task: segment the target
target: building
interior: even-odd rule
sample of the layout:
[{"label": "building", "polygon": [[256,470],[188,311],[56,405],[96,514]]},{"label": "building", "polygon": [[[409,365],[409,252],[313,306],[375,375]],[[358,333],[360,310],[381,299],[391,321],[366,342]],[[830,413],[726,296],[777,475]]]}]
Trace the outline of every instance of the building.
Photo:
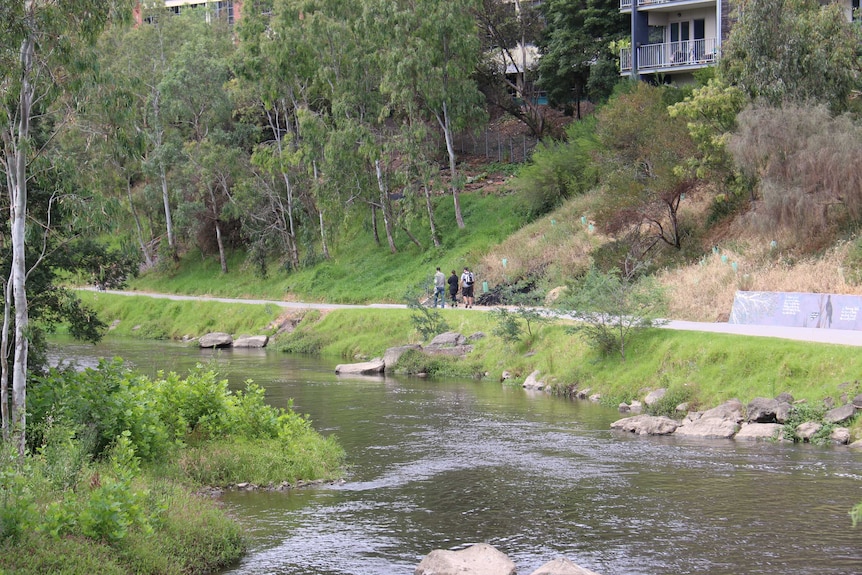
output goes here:
[{"label": "building", "polygon": [[163,1],[165,7],[173,12],[178,14],[184,10],[199,9],[206,10],[206,18],[224,18],[228,23],[232,24],[241,18],[241,14],[243,2],[242,0],[141,0],[136,6],[134,10],[134,19],[139,26],[143,21],[142,6],[147,6],[159,4]]},{"label": "building", "polygon": [[[721,56],[722,42],[727,39],[732,22],[734,6],[729,0],[620,0],[620,12],[631,16],[631,47],[622,49],[620,55],[620,71],[623,76],[639,76],[660,75],[669,81],[680,82],[692,81],[692,72],[715,64]],[[858,20],[860,0],[837,0],[844,4],[848,20]]]}]

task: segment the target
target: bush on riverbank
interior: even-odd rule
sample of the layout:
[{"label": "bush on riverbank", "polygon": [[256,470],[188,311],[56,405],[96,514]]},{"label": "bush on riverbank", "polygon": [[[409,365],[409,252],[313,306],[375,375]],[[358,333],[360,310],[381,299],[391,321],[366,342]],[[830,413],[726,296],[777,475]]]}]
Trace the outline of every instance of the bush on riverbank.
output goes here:
[{"label": "bush on riverbank", "polygon": [[244,551],[240,530],[212,500],[193,494],[203,486],[227,486],[244,480],[264,485],[333,478],[340,474],[344,453],[333,438],[323,438],[313,429],[309,420],[290,409],[267,406],[262,389],[249,383],[243,392],[232,392],[215,372],[200,366],[183,379],[172,373],[152,379],[135,374],[117,360],[80,372],[56,369],[31,383],[28,396],[30,411],[30,455],[22,462],[11,453],[0,453],[0,572],[28,574],[140,573],[167,574],[207,573],[238,559]]}]

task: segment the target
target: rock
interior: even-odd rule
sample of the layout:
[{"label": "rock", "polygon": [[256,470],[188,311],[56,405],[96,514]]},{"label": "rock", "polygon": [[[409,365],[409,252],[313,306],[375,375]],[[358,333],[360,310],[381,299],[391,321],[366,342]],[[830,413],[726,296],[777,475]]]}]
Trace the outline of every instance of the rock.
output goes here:
[{"label": "rock", "polygon": [[792,404],[794,401],[793,395],[787,392],[781,392],[775,399],[780,403],[787,403]]},{"label": "rock", "polygon": [[675,421],[667,417],[662,416],[640,415],[625,418],[612,423],[610,428],[635,433],[639,435],[668,435],[674,433],[677,429],[679,424]]},{"label": "rock", "polygon": [[537,370],[535,370],[526,378],[523,384],[523,388],[527,389],[538,390],[542,390],[545,386],[544,382],[540,381],[539,378],[540,372]]},{"label": "rock", "polygon": [[748,405],[746,410],[747,414],[747,421],[755,423],[772,423],[776,422],[776,414],[779,404],[778,400],[767,398],[754,398]]},{"label": "rock", "polygon": [[336,366],[335,373],[342,375],[348,374],[371,375],[383,373],[385,366],[383,358],[376,358],[367,362],[363,362],[350,364],[340,364]]},{"label": "rock", "polygon": [[738,420],[732,414],[737,412],[731,412],[731,417],[728,418],[708,416],[706,415],[714,410],[710,410],[697,419],[692,419],[686,418],[680,426],[675,430],[675,435],[680,436],[700,438],[731,438],[738,432],[739,428]]},{"label": "rock", "polygon": [[775,414],[776,422],[783,424],[788,420],[793,409],[792,403],[784,402],[779,402],[779,404]]},{"label": "rock", "polygon": [[815,434],[823,428],[822,424],[812,421],[802,423],[798,426],[795,431],[798,437],[804,441],[810,441]]},{"label": "rock", "polygon": [[512,375],[511,372],[507,371],[503,371],[501,375],[501,381],[505,381],[506,380],[511,379]]},{"label": "rock", "polygon": [[783,426],[777,423],[749,423],[742,426],[733,439],[742,440],[780,440],[784,438],[784,430]]},{"label": "rock", "polygon": [[689,402],[684,402],[676,406],[675,411],[678,412],[684,413],[688,411],[690,406]]},{"label": "rock", "polygon": [[582,390],[578,390],[576,396],[579,399],[584,400],[589,398],[591,393],[591,388],[586,388]]},{"label": "rock", "polygon": [[223,348],[230,347],[233,343],[233,339],[230,334],[219,332],[212,332],[200,337],[199,344],[198,344],[200,348]]},{"label": "rock", "polygon": [[633,401],[630,405],[630,409],[632,413],[641,413],[643,410],[643,404],[639,401]]},{"label": "rock", "polygon": [[417,344],[410,345],[406,345],[389,348],[384,352],[383,362],[384,360],[384,367],[386,371],[393,369],[402,355],[409,350],[422,350],[421,346]]},{"label": "rock", "polygon": [[852,449],[862,449],[862,439],[856,441],[849,444],[848,447]]},{"label": "rock", "polygon": [[858,409],[862,409],[862,394],[859,394],[854,397],[851,403]]},{"label": "rock", "polygon": [[740,401],[736,399],[731,399],[720,405],[704,412],[701,417],[704,418],[710,418],[731,419],[741,423],[742,419],[742,405]]},{"label": "rock", "polygon": [[849,419],[855,415],[856,410],[855,406],[851,403],[827,411],[823,418],[826,423],[840,423]]},{"label": "rock", "polygon": [[592,402],[597,403],[601,401],[602,397],[602,395],[598,393],[590,395],[588,399]]},{"label": "rock", "polygon": [[467,341],[473,342],[478,341],[487,337],[485,333],[480,331],[474,333],[467,337]]},{"label": "rock", "polygon": [[427,346],[423,349],[423,353],[430,355],[442,355],[463,358],[474,349],[472,345],[460,345],[455,347],[443,346]]},{"label": "rock", "polygon": [[851,435],[849,429],[845,427],[836,427],[830,435],[830,441],[836,444],[843,445],[847,445],[850,441]]},{"label": "rock", "polygon": [[268,342],[268,336],[262,335],[257,336],[242,336],[237,338],[233,343],[233,348],[265,348]]},{"label": "rock", "polygon": [[644,398],[643,403],[648,406],[651,406],[661,400],[666,394],[667,390],[665,388],[662,388],[652,391]]},{"label": "rock", "polygon": [[455,332],[445,332],[434,337],[431,342],[426,345],[426,348],[443,347],[457,347],[465,344],[466,340],[462,334]]},{"label": "rock", "polygon": [[632,410],[631,409],[630,407],[627,403],[623,402],[619,404],[618,409],[619,413],[623,414],[628,413]]},{"label": "rock", "polygon": [[415,575],[516,575],[516,566],[507,556],[490,545],[484,543],[480,543],[459,551],[441,550],[434,550],[425,557],[416,568]]},{"label": "rock", "polygon": [[599,575],[588,569],[578,566],[566,558],[559,558],[545,564],[530,574],[533,575]]}]

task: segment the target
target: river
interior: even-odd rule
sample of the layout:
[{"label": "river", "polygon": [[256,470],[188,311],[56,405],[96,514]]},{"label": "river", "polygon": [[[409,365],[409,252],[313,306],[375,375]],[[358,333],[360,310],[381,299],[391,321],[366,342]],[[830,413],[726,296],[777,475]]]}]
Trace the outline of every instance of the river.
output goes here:
[{"label": "river", "polygon": [[463,380],[432,381],[415,378],[346,378],[333,375],[336,362],[260,350],[206,351],[173,343],[111,340],[94,347],[57,339],[52,350],[55,358],[74,358],[80,366],[94,365],[99,357],[123,356],[146,374],[161,369],[184,373],[197,362],[216,362],[235,386],[250,378],[266,388],[269,402],[282,407],[293,397],[295,410],[310,416],[319,432],[336,435],[348,454],[349,471],[344,482],[283,492],[229,493],[223,500],[248,531],[250,554],[223,575],[410,575],[423,556],[435,548],[457,549],[482,541],[493,545],[514,560],[519,574],[526,575],[559,555],[604,575],[710,574],[857,575],[862,572],[862,526],[852,529],[847,511],[862,498],[862,454],[840,447],[636,437],[610,431],[609,424],[621,416],[613,409],[531,393],[494,382]]}]

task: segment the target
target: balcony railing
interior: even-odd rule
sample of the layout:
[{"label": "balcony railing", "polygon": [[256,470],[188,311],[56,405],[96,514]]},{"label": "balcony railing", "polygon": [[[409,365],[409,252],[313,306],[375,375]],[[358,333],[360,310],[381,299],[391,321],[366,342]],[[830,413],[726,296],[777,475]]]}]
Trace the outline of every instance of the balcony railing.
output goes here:
[{"label": "balcony railing", "polygon": [[[714,63],[719,57],[716,40],[712,38],[695,40],[643,45],[638,48],[638,72],[648,72],[660,70],[669,70],[682,68],[691,69],[705,67]],[[630,48],[621,49],[620,58],[620,68],[622,72],[631,72],[632,67],[631,52]]]},{"label": "balcony railing", "polygon": [[[673,4],[684,2],[690,2],[690,0],[638,0],[637,5],[639,7],[644,7]],[[633,0],[620,0],[620,10],[622,11],[631,9],[633,4]]]}]

